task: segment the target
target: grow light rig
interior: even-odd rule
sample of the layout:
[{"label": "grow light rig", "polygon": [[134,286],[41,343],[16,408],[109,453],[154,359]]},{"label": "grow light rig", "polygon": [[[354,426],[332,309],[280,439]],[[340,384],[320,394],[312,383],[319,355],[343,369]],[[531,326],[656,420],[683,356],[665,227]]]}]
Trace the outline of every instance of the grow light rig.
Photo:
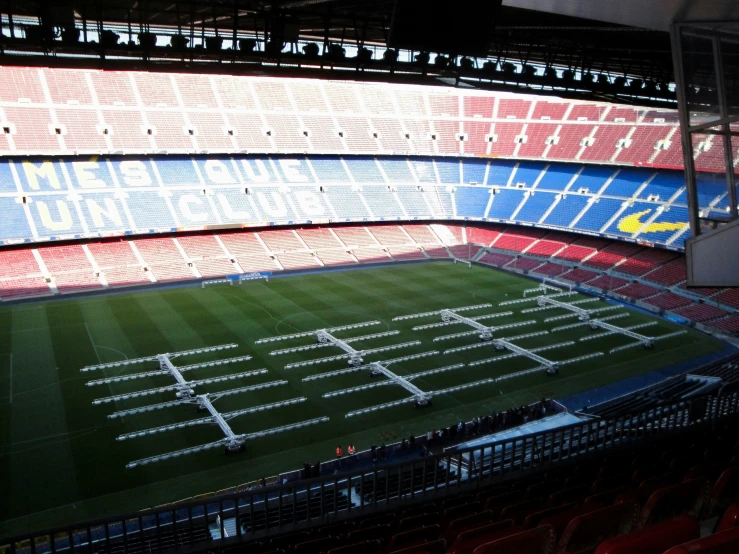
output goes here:
[{"label": "grow light rig", "polygon": [[[606,331],[596,336],[599,337],[617,334],[621,334],[634,339],[636,342],[631,343],[611,349],[610,353],[616,352],[633,347],[642,346],[646,349],[653,349],[655,340],[662,340],[687,333],[683,330],[656,337],[650,337],[634,331],[634,329],[656,325],[656,321],[630,327],[619,327],[607,322],[602,319],[591,319],[591,316],[598,312],[604,311],[609,308],[603,308],[596,310],[587,310],[574,305],[547,297],[542,296],[537,298],[537,302],[541,308],[550,307],[561,308],[570,311],[583,323],[575,325],[588,325],[591,330],[603,329]],[[586,337],[580,340],[586,340],[593,337]],[[616,306],[611,309],[618,309]],[[561,319],[566,316],[560,316]]]},{"label": "grow light rig", "polygon": [[169,375],[175,379],[175,384],[150,389],[100,398],[93,401],[95,405],[174,391],[176,400],[117,411],[108,415],[109,419],[122,418],[126,416],[183,405],[195,405],[198,412],[208,412],[207,417],[126,433],[115,440],[122,441],[200,425],[216,425],[223,434],[224,438],[205,444],[134,461],[127,464],[128,468],[166,460],[222,446],[227,454],[244,450],[246,441],[327,421],[327,416],[252,433],[236,434],[227,421],[239,416],[292,405],[306,401],[304,397],[296,398],[224,413],[218,411],[213,403],[222,397],[289,384],[286,380],[279,380],[216,392],[196,395],[193,389],[201,385],[240,379],[267,373],[266,368],[193,381],[186,380],[182,373],[197,369],[224,365],[251,360],[251,356],[246,355],[220,360],[204,362],[177,367],[171,361],[178,357],[219,351],[236,348],[236,343],[216,346],[164,354],[90,366],[81,369],[82,373],[156,361],[160,365],[158,370],[142,372],[122,376],[108,377],[87,382],[86,386],[96,386],[156,376]]},{"label": "grow light rig", "polygon": [[317,349],[332,346],[338,347],[346,353],[343,354],[287,364],[284,368],[289,369],[340,360],[347,359],[350,366],[358,367],[363,365],[364,361],[363,356],[378,353],[420,345],[420,341],[413,341],[358,351],[349,343],[372,340],[383,337],[398,335],[399,331],[393,330],[356,337],[342,339],[335,336],[336,332],[382,324],[382,321],[369,321],[355,324],[278,336],[257,340],[256,344],[313,336],[317,339],[315,344],[287,348],[270,352],[270,355],[274,356]]}]

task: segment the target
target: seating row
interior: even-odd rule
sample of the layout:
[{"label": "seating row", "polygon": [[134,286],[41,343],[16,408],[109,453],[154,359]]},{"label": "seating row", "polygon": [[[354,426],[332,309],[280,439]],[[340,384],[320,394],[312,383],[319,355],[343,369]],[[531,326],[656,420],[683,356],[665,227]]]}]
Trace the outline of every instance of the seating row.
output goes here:
[{"label": "seating row", "polygon": [[[17,67],[0,68],[0,106],[3,112],[0,154],[58,154],[68,152],[195,152],[267,151],[364,154],[382,152],[461,155],[492,155],[527,158],[682,167],[682,161],[677,118],[674,110],[645,110],[634,107],[563,99],[542,99],[532,96],[452,88],[430,91],[424,86],[319,81],[222,75],[218,76]],[[698,168],[719,171],[722,157],[701,151],[696,158]]]},{"label": "seating row", "polygon": [[641,300],[656,308],[672,312],[689,320],[708,324],[729,332],[737,332],[735,309],[731,304],[714,306],[726,296],[723,291],[710,291],[702,300],[700,291],[689,294],[681,287],[666,289],[685,272],[684,259],[677,253],[542,229],[518,227],[488,227],[417,223],[293,228],[211,234],[179,234],[166,237],[121,239],[43,247],[37,249],[17,248],[0,251],[0,261],[4,269],[0,281],[0,299],[7,300],[59,293],[88,291],[110,287],[213,277],[249,272],[320,268],[324,266],[445,258],[472,260],[510,270],[566,280],[633,300]]},{"label": "seating row", "polygon": [[222,549],[222,554],[264,553],[325,554],[422,554],[549,554],[685,554],[689,552],[736,552],[739,546],[739,446],[735,427],[726,426],[716,434],[692,434],[680,445],[668,440],[587,460],[579,460],[577,464],[481,489],[374,514],[350,518],[339,522]]}]

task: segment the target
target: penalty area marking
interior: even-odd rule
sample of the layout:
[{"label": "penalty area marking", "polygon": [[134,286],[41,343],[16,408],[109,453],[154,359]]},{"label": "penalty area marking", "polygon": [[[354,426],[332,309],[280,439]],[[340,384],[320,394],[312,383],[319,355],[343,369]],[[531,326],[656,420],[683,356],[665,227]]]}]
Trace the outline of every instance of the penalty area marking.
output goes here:
[{"label": "penalty area marking", "polygon": [[90,342],[95,352],[97,358],[98,364],[102,363],[96,346],[91,336],[91,334],[86,322],[83,322]]},{"label": "penalty area marking", "polygon": [[98,345],[92,345],[97,349],[103,349],[115,352],[119,354],[128,361],[129,357],[126,354],[116,349],[110,347]]}]

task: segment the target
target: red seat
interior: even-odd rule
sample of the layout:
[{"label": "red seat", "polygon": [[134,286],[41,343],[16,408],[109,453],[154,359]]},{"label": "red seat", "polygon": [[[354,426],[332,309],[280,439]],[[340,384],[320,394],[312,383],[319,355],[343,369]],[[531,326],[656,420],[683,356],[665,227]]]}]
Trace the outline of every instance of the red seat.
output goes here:
[{"label": "red seat", "polygon": [[269,545],[271,548],[278,549],[285,549],[290,546],[302,542],[304,542],[310,538],[310,534],[306,531],[300,531],[280,536],[274,537],[270,540]]},{"label": "red seat", "polygon": [[430,512],[428,513],[420,514],[409,517],[405,517],[399,521],[396,528],[396,532],[406,531],[420,527],[436,524],[439,519],[439,514],[436,512]]},{"label": "red seat", "polygon": [[431,512],[439,512],[437,505],[433,503],[429,503],[424,505],[408,508],[403,510],[401,514],[401,519],[414,516]]},{"label": "red seat", "polygon": [[452,520],[445,529],[443,538],[451,545],[461,533],[494,522],[496,519],[491,511],[485,511]]},{"label": "red seat", "polygon": [[562,484],[558,481],[552,480],[530,485],[526,490],[524,496],[524,500],[531,500],[537,498],[547,498],[552,494],[558,491],[562,488]]},{"label": "red seat", "polygon": [[389,525],[395,522],[396,517],[395,513],[387,513],[382,515],[362,520],[359,526],[360,529],[376,526],[376,525],[387,524]]},{"label": "red seat", "polygon": [[513,519],[517,525],[521,525],[528,515],[533,512],[539,510],[544,506],[542,498],[535,498],[537,499],[529,500],[508,506],[502,509],[500,513],[500,518],[509,519]]},{"label": "red seat", "polygon": [[520,528],[513,525],[513,520],[506,520],[485,525],[461,533],[449,548],[447,554],[472,554],[477,547],[483,544],[520,532]]},{"label": "red seat", "polygon": [[360,529],[348,533],[348,541],[355,541],[357,542],[367,540],[379,540],[384,543],[391,535],[391,529],[388,523],[366,527],[363,528],[360,524]]},{"label": "red seat", "polygon": [[320,527],[316,532],[316,537],[331,536],[344,536],[355,529],[355,521],[346,521],[338,523]]},{"label": "red seat", "polygon": [[477,499],[472,495],[462,495],[446,499],[441,503],[441,511],[442,513],[448,509],[472,502],[475,502]]},{"label": "red seat", "polygon": [[395,554],[445,554],[446,550],[446,543],[442,538],[437,540],[399,550],[391,551]]},{"label": "red seat", "polygon": [[739,550],[739,527],[728,530],[682,544],[671,548],[663,553],[665,554],[736,554]]},{"label": "red seat", "polygon": [[706,513],[707,517],[713,517],[724,511],[729,505],[733,501],[739,497],[739,468],[734,467],[730,467],[723,472],[718,479],[712,489],[709,503]]},{"label": "red seat", "polygon": [[700,478],[662,488],[652,494],[642,510],[639,520],[639,527],[643,527],[652,523],[669,519],[681,514],[686,513],[695,517],[699,517],[708,493],[708,482],[706,478]]},{"label": "red seat", "polygon": [[553,528],[557,539],[563,534],[570,522],[577,517],[603,508],[603,506],[581,506],[562,512],[550,515],[542,519],[539,523],[539,525],[548,525]]},{"label": "red seat", "polygon": [[600,478],[593,482],[590,489],[590,494],[597,494],[608,491],[621,488],[630,485],[631,478],[631,474],[627,473],[624,473],[615,475],[605,478]]},{"label": "red seat", "polygon": [[339,538],[330,536],[299,543],[294,545],[292,551],[298,554],[318,554],[330,550],[339,544]]},{"label": "red seat", "polygon": [[585,500],[583,504],[586,506],[593,505],[597,505],[608,506],[613,504],[618,496],[620,494],[627,491],[627,487],[621,487],[612,489],[589,495]]},{"label": "red seat", "polygon": [[440,520],[440,525],[442,529],[445,529],[446,527],[452,520],[482,511],[482,505],[478,502],[472,502],[456,506],[445,510]]},{"label": "red seat", "polygon": [[648,478],[644,480],[638,485],[637,489],[621,493],[616,498],[614,503],[624,502],[630,500],[636,500],[640,505],[644,505],[654,492],[668,486],[677,484],[681,481],[682,473],[671,472],[666,474]]},{"label": "red seat", "polygon": [[351,544],[329,550],[327,554],[372,554],[381,549],[381,543],[377,540],[369,540]]},{"label": "red seat", "polygon": [[739,526],[739,500],[730,505],[725,511],[723,515],[718,522],[716,527],[715,532],[719,532]]},{"label": "red seat", "polygon": [[558,552],[574,554],[589,553],[605,539],[632,531],[635,523],[638,510],[638,505],[634,502],[624,502],[576,517],[568,525],[559,541]]},{"label": "red seat", "polygon": [[388,552],[420,544],[437,540],[440,535],[440,529],[439,525],[432,525],[394,534],[390,540],[388,548]]},{"label": "red seat", "polygon": [[546,518],[553,515],[558,514],[572,510],[576,507],[576,503],[572,502],[570,503],[547,508],[535,512],[529,513],[523,522],[523,529],[531,529],[539,526],[540,522]]},{"label": "red seat", "polygon": [[556,506],[573,502],[580,504],[588,496],[588,492],[590,485],[578,485],[552,494],[549,498],[547,504],[550,506]]},{"label": "red seat", "polygon": [[651,525],[649,527],[605,540],[599,545],[594,554],[661,554],[670,547],[690,541],[700,537],[700,526],[695,519],[687,515],[683,515],[676,518]]},{"label": "red seat", "polygon": [[555,541],[553,528],[546,526],[542,526],[537,528],[529,530],[490,542],[480,546],[474,550],[473,554],[549,554],[554,552]]},{"label": "red seat", "polygon": [[523,493],[520,491],[513,491],[504,493],[488,498],[485,504],[485,510],[490,510],[496,515],[500,513],[500,510],[509,505],[519,502],[523,500]]}]

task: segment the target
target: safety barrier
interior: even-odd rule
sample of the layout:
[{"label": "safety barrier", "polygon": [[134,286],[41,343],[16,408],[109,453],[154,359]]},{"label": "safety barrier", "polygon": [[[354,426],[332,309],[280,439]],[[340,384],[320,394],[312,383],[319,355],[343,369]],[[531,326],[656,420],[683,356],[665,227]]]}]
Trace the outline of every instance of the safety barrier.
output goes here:
[{"label": "safety barrier", "polygon": [[657,407],[638,415],[585,421],[541,432],[473,447],[448,449],[439,455],[353,471],[346,471],[294,483],[280,484],[186,502],[145,512],[87,522],[0,541],[0,550],[8,554],[46,554],[143,549],[148,550],[210,548],[324,524],[336,518],[386,509],[462,491],[469,491],[498,482],[549,469],[562,464],[581,462],[586,457],[664,437],[695,431],[705,432],[718,422],[735,417],[739,408],[739,392],[723,395],[704,396],[679,404]]}]

